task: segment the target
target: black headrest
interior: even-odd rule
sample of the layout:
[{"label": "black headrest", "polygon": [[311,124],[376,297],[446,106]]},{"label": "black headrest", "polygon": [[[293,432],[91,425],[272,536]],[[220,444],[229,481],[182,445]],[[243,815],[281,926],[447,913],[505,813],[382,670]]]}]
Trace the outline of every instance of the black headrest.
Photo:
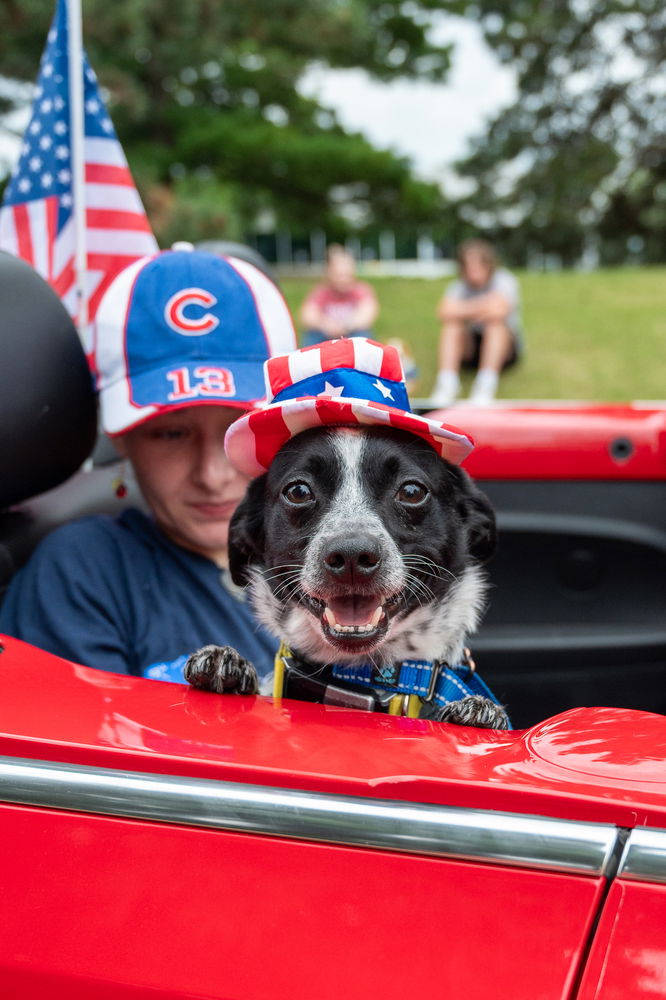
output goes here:
[{"label": "black headrest", "polygon": [[15,504],[59,485],[78,469],[92,450],[96,434],[96,397],[84,353],[76,330],[66,310],[53,290],[28,264],[0,251],[0,509]]}]

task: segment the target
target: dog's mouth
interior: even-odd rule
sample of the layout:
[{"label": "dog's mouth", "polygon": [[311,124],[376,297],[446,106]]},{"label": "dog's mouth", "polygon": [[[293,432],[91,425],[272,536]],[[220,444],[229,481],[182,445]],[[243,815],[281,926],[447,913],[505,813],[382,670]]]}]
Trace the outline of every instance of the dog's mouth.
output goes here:
[{"label": "dog's mouth", "polygon": [[391,616],[396,611],[401,599],[400,593],[387,598],[382,595],[372,595],[352,593],[338,596],[329,596],[324,600],[308,594],[304,595],[304,602],[309,611],[319,619],[323,634],[332,644],[347,651],[358,651],[376,646],[387,632]]}]

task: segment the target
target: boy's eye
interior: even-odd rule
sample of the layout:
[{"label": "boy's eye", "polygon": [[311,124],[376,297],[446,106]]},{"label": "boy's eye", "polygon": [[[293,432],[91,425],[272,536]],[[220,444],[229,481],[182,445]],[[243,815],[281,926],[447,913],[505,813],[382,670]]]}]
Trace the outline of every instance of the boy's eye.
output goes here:
[{"label": "boy's eye", "polygon": [[184,428],[159,428],[153,430],[151,436],[155,439],[169,441],[177,440],[186,436],[187,432]]}]

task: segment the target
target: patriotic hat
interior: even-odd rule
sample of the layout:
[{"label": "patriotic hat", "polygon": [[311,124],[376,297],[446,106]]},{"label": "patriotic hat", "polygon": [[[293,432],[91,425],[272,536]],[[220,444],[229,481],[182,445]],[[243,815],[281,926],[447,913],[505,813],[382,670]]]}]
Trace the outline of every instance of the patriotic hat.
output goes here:
[{"label": "patriotic hat", "polygon": [[280,448],[291,438],[308,429],[325,425],[374,425],[397,428],[418,435],[451,463],[459,465],[474,447],[472,438],[455,427],[413,414],[408,400],[400,357],[396,348],[360,337],[333,340],[267,360],[264,365],[268,404],[241,417],[230,426],[225,437],[225,448],[227,455],[236,468],[250,477],[259,475],[266,471]]},{"label": "patriotic hat", "polygon": [[195,404],[215,404],[249,408],[265,400],[263,364],[272,355],[295,349],[296,337],[288,307],[274,283],[255,266],[244,260],[197,251],[176,249],[144,257],[121,272],[106,291],[96,315],[92,363],[99,391],[102,424],[107,434],[118,435],[163,412]]}]

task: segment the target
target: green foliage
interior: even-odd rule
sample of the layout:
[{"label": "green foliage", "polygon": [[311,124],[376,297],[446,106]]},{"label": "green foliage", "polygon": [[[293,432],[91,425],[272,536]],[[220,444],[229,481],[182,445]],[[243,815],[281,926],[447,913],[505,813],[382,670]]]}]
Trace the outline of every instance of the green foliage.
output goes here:
[{"label": "green foliage", "polygon": [[598,5],[589,0],[562,0],[552,3],[530,0],[507,4],[494,0],[477,0],[467,12],[479,16],[487,41],[501,60],[517,68],[519,96],[515,104],[495,117],[486,134],[477,138],[471,154],[459,169],[474,182],[474,190],[461,209],[461,218],[494,233],[523,262],[531,246],[559,254],[565,263],[574,263],[591,234],[599,239],[602,259],[622,262],[638,236],[645,261],[666,259],[666,239],[663,222],[666,211],[663,68],[666,51],[666,8],[661,0],[616,0]]},{"label": "green foliage", "polygon": [[[522,294],[526,349],[524,360],[501,376],[500,397],[512,399],[574,399],[596,401],[623,401],[639,399],[663,399],[666,395],[666,378],[662,359],[666,340],[666,317],[663,306],[663,289],[666,284],[666,267],[603,269],[596,272],[518,273]],[[399,336],[410,346],[421,371],[413,396],[428,395],[435,379],[439,327],[436,317],[436,307],[447,281],[398,278],[370,279],[379,297],[381,311],[375,332],[380,341]],[[289,278],[280,282],[295,317],[312,280]],[[472,376],[463,374],[463,380],[468,386]]]},{"label": "green foliage", "polygon": [[[108,107],[160,238],[165,241],[178,223],[185,226],[179,237],[195,239],[209,235],[200,212],[193,206],[182,212],[173,198],[174,214],[165,212],[165,188],[183,193],[195,190],[199,179],[237,193],[226,201],[224,237],[252,226],[259,210],[271,209],[278,224],[349,229],[351,225],[413,226],[441,214],[445,206],[437,186],[414,180],[407,160],[375,149],[362,136],[346,134],[332,113],[298,93],[297,84],[305,69],[315,61],[335,67],[360,67],[385,80],[406,75],[442,80],[449,68],[449,47],[430,44],[428,30],[431,14],[443,6],[434,0],[332,0],[224,0],[83,0],[84,45],[108,96]],[[0,63],[7,78],[34,81],[54,5],[50,0],[4,0],[0,10]]]}]

